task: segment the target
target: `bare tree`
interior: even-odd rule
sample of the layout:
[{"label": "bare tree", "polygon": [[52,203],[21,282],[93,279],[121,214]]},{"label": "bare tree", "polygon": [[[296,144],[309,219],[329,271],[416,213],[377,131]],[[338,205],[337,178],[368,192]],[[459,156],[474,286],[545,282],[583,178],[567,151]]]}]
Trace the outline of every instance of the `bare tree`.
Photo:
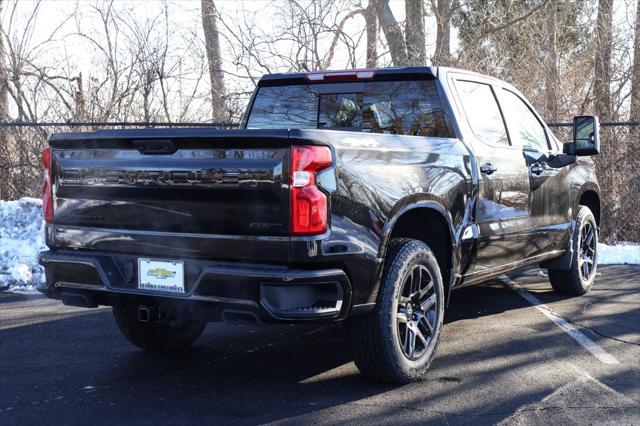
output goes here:
[{"label": "bare tree", "polygon": [[377,16],[374,7],[373,1],[370,1],[370,3],[366,9],[364,15],[365,19],[367,43],[366,56],[366,67],[373,68],[377,66],[378,54],[377,46],[378,28]]},{"label": "bare tree", "polygon": [[[365,20],[368,19],[366,9],[360,9],[360,8],[348,12],[336,25],[335,32],[322,67],[322,68],[326,69],[330,69],[332,61],[335,55],[339,40],[344,39],[345,35],[344,28],[347,22],[358,15],[363,15],[365,18]],[[369,38],[367,41],[367,46],[369,49]],[[366,24],[369,25],[368,21]],[[367,56],[367,61],[369,58]]]},{"label": "bare tree", "polygon": [[558,65],[557,40],[557,10],[558,4],[557,0],[551,0],[548,5],[546,22],[547,40],[547,60],[545,77],[546,83],[545,83],[547,118],[552,121],[557,121],[558,117],[558,84],[560,80]]},{"label": "bare tree", "polygon": [[[5,44],[4,40],[5,32],[3,26],[4,7],[5,3],[5,0],[0,0],[0,122],[8,120],[8,88],[7,73],[5,67]],[[4,132],[0,132],[0,146],[4,146],[4,142],[5,136]]]},{"label": "bare tree", "polygon": [[[640,16],[636,16],[635,30],[610,16],[616,0],[404,0],[315,0],[273,0],[260,6],[220,8],[214,0],[201,0],[200,8],[183,7],[181,1],[165,0],[139,14],[140,3],[109,0],[80,3],[64,17],[45,17],[52,21],[43,26],[37,15],[42,1],[0,0],[5,13],[0,39],[0,94],[0,120],[18,121],[117,121],[140,120],[157,121],[238,120],[261,74],[333,68],[425,64],[426,39],[424,6],[436,22],[434,64],[457,66],[495,76],[513,83],[550,120],[564,121],[577,113],[589,114],[594,108],[604,120],[628,115],[640,120]],[[640,140],[639,130],[606,127],[601,130],[603,151],[595,160],[602,190],[602,236],[609,241],[638,241],[640,234],[637,194],[640,189],[637,151],[630,146]],[[0,176],[0,199],[37,195],[40,178],[39,150],[45,145],[47,134],[39,129],[20,128],[0,132]],[[187,11],[203,23],[204,35],[172,17]],[[43,34],[44,28],[61,25],[68,19],[76,24],[75,32],[53,30],[51,35]],[[401,22],[391,11],[405,6],[406,20]],[[454,29],[460,42],[452,53],[451,39]],[[628,9],[639,0],[625,0]],[[69,130],[64,126],[50,131]]]},{"label": "bare tree", "polygon": [[371,0],[375,5],[376,12],[381,29],[386,39],[391,57],[394,65],[399,66],[407,65],[409,62],[406,46],[401,27],[399,23],[394,16],[389,5],[389,0]]},{"label": "bare tree", "polygon": [[611,112],[611,55],[613,44],[613,39],[612,35],[613,27],[613,11],[612,6],[613,0],[599,0],[596,27],[597,42],[595,62],[595,84],[594,88],[595,106],[596,113],[603,119],[609,119]]},{"label": "bare tree", "polygon": [[[5,3],[4,0],[0,0],[0,123],[7,122],[9,118],[8,103],[8,75],[5,68],[5,44],[4,40],[5,32],[3,26],[4,7]],[[8,135],[6,129],[0,128],[0,150],[7,150]]]},{"label": "bare tree", "polygon": [[[358,8],[350,11],[345,15],[340,20],[336,25],[335,32],[329,48],[322,68],[329,69],[335,56],[336,50],[338,43],[341,39],[349,44],[349,36],[346,35],[345,28],[347,21],[354,18],[359,15],[363,16],[365,20],[366,48],[366,67],[372,68],[377,66],[378,54],[377,46],[378,24],[373,0],[366,8]],[[356,56],[353,51],[356,46],[351,46],[352,50],[349,55]]]},{"label": "bare tree", "polygon": [[[640,121],[640,0],[638,0],[636,11],[635,29],[634,50],[634,59],[632,71],[631,107],[630,110],[630,114],[631,120]],[[640,134],[640,131],[635,133]]]},{"label": "bare tree", "polygon": [[436,39],[436,47],[433,58],[434,65],[445,66],[450,65],[451,60],[450,45],[451,21],[454,13],[459,6],[458,0],[431,0],[431,8],[436,19],[437,28]]},{"label": "bare tree", "polygon": [[408,65],[426,65],[425,27],[424,20],[424,5],[423,0],[405,0],[406,27],[405,32],[408,60]]},{"label": "bare tree", "polygon": [[221,53],[214,0],[201,0],[201,6],[202,22],[205,39],[205,45],[208,59],[212,102],[212,117],[214,122],[223,122],[225,117],[226,109]]}]

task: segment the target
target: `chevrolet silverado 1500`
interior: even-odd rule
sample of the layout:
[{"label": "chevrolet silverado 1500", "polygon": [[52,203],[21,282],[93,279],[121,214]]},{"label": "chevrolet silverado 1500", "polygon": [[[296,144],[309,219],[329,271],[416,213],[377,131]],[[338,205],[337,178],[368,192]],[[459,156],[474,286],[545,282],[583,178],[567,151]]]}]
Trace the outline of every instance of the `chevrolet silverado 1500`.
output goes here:
[{"label": "chevrolet silverado 1500", "polygon": [[267,75],[260,80],[238,130],[192,129],[117,130],[54,134],[42,156],[46,170],[43,194],[47,250],[39,256],[47,277],[40,289],[47,296],[78,307],[111,306],[118,326],[131,343],[148,350],[176,350],[193,343],[210,320],[273,322],[345,321],[357,366],[368,378],[399,383],[420,379],[433,359],[452,290],[534,264],[548,269],[550,283],[558,293],[582,294],[588,291],[596,275],[597,230],[600,217],[599,189],[590,156],[599,153],[598,124],[596,116],[575,117],[573,141],[561,144],[522,94],[505,82],[466,71],[445,68],[403,67],[396,68]]}]

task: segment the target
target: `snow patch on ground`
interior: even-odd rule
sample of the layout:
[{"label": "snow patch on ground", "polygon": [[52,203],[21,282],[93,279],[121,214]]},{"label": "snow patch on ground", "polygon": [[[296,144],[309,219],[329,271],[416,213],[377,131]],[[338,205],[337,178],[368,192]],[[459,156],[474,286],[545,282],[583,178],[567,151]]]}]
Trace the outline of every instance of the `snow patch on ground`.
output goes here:
[{"label": "snow patch on ground", "polygon": [[37,258],[39,252],[45,249],[42,213],[42,203],[40,199],[28,198],[24,198],[14,201],[0,201],[0,290],[7,290],[25,292],[35,291],[37,283],[44,281],[44,273],[42,267],[38,265]]},{"label": "snow patch on ground", "polygon": [[[37,261],[38,253],[46,248],[44,241],[44,223],[42,217],[42,200],[31,198],[23,198],[15,201],[0,201],[0,290],[7,290],[24,293],[35,292],[37,284],[44,281],[44,271]],[[600,243],[598,247],[598,264],[635,264],[640,265],[640,245],[631,243],[612,246]]]},{"label": "snow patch on ground", "polygon": [[628,243],[612,246],[601,243],[598,246],[597,259],[599,264],[631,264],[640,265],[640,245]]}]

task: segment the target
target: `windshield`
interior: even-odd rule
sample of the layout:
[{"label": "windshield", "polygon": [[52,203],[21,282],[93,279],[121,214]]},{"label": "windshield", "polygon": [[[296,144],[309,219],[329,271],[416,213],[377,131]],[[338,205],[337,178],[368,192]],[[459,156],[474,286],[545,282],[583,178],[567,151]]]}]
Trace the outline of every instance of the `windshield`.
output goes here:
[{"label": "windshield", "polygon": [[364,132],[441,137],[452,137],[446,125],[445,118],[434,79],[419,81],[392,81],[360,82],[260,87],[248,118],[247,128],[262,129],[318,128],[360,131]]}]

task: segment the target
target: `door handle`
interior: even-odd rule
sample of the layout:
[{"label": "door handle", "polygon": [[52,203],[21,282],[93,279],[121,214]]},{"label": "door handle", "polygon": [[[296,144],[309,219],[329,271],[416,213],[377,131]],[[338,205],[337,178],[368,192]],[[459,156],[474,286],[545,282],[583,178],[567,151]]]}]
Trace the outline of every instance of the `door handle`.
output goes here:
[{"label": "door handle", "polygon": [[486,163],[481,165],[480,168],[481,173],[489,175],[497,171],[497,167],[495,167],[492,163],[488,162]]},{"label": "door handle", "polygon": [[544,171],[543,167],[538,163],[535,163],[530,166],[530,171],[532,174],[539,175]]}]

